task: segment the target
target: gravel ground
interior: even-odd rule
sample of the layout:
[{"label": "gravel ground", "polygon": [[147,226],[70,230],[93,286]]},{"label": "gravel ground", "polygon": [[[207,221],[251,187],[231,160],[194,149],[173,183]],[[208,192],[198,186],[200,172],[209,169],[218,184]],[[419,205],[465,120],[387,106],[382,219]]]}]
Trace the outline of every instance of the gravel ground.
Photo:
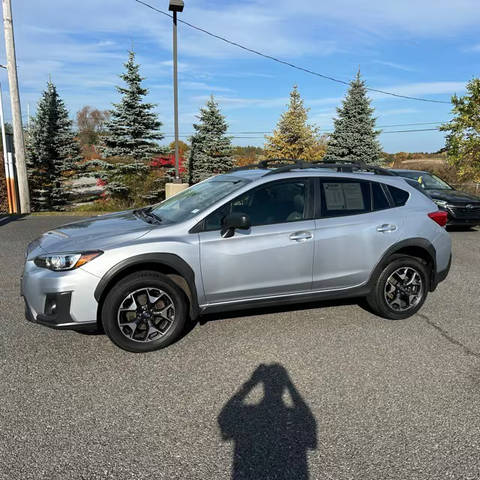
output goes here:
[{"label": "gravel ground", "polygon": [[41,233],[71,219],[63,217],[28,217],[0,225],[0,479],[203,479],[288,479],[480,479],[480,231],[453,232],[454,261],[450,275],[428,299],[420,314],[405,321],[387,321],[370,314],[352,302],[212,316],[167,349],[147,355],[133,355],[116,348],[105,336],[56,331],[25,322],[19,292],[19,281],[26,244]]}]

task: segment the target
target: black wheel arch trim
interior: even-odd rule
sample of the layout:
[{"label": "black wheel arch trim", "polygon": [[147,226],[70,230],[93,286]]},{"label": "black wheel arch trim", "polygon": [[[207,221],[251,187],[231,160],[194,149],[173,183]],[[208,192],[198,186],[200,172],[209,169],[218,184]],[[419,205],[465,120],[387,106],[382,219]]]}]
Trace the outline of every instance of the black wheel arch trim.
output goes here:
[{"label": "black wheel arch trim", "polygon": [[190,315],[192,319],[196,319],[200,312],[196,287],[195,282],[195,275],[191,267],[181,258],[175,254],[165,253],[147,253],[133,256],[127,259],[121,261],[106,272],[96,287],[94,294],[95,299],[99,302],[113,279],[124,271],[133,267],[143,265],[167,266],[178,272],[184,278],[187,283],[191,293],[190,304]]},{"label": "black wheel arch trim", "polygon": [[416,238],[410,238],[396,243],[387,249],[383,254],[380,260],[377,264],[371,275],[368,283],[371,289],[375,280],[384,267],[387,259],[392,255],[405,248],[414,247],[423,249],[428,253],[432,263],[432,266],[430,278],[430,291],[434,291],[439,282],[436,259],[436,251],[433,245],[426,239],[420,237]]}]

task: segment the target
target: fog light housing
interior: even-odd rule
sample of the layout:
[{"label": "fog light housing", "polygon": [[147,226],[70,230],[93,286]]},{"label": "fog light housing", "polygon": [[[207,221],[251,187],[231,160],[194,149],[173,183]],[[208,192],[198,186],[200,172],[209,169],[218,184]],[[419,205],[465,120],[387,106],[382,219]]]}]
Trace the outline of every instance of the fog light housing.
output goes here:
[{"label": "fog light housing", "polygon": [[56,302],[53,298],[51,301],[46,303],[45,310],[45,314],[50,315],[55,315],[57,308]]}]

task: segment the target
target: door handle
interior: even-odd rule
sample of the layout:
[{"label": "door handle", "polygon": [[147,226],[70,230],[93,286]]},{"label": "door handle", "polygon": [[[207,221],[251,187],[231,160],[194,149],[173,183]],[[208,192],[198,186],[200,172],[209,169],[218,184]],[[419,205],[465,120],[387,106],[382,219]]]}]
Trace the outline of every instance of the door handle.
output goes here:
[{"label": "door handle", "polygon": [[290,240],[297,241],[304,241],[313,238],[313,236],[311,232],[303,231],[301,232],[297,232],[293,233],[289,236]]},{"label": "door handle", "polygon": [[397,226],[392,224],[382,224],[382,225],[376,227],[377,232],[392,232],[396,230],[397,230]]}]

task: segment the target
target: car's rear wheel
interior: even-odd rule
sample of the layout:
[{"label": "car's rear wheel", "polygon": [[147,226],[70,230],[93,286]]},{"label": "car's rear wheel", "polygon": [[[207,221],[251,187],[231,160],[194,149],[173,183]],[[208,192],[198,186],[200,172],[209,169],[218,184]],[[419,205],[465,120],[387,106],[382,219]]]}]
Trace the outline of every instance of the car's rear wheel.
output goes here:
[{"label": "car's rear wheel", "polygon": [[415,314],[421,307],[425,301],[429,290],[429,278],[427,265],[422,260],[415,257],[403,255],[393,255],[377,277],[372,290],[367,297],[367,302],[373,312],[385,318],[394,320],[407,318]]},{"label": "car's rear wheel", "polygon": [[164,347],[172,343],[181,333],[185,324],[188,310],[186,297],[183,291],[165,275],[152,271],[140,271],[129,275],[122,279],[111,288],[105,299],[102,310],[102,322],[105,332],[114,344],[125,350],[136,353],[153,351]]}]

